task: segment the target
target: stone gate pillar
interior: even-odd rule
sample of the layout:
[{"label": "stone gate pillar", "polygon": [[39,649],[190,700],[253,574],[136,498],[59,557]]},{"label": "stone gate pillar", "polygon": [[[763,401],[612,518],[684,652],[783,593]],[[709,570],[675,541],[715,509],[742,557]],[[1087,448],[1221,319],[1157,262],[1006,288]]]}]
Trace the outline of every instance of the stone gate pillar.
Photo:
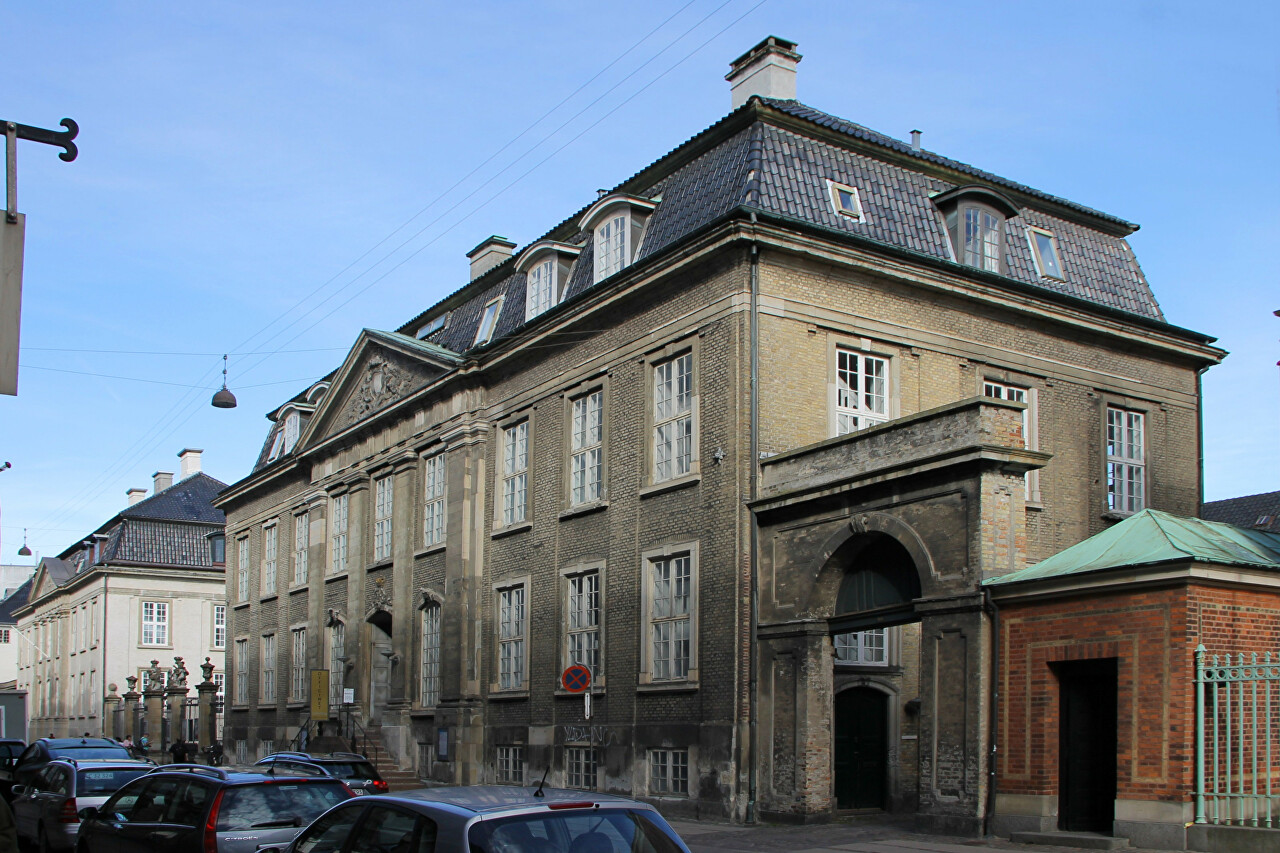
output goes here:
[{"label": "stone gate pillar", "polygon": [[109,694],[104,698],[102,713],[102,732],[104,737],[113,738],[122,737],[116,730],[117,714],[122,699],[117,693],[117,686],[114,682],[108,685]]},{"label": "stone gate pillar", "polygon": [[164,672],[159,666],[159,661],[153,659],[148,674],[148,687],[143,693],[143,702],[145,710],[146,735],[148,739],[148,755],[153,751],[163,752],[162,738],[164,690],[163,686]]},{"label": "stone gate pillar", "polygon": [[203,677],[202,682],[197,685],[198,699],[198,748],[201,754],[207,755],[215,739],[216,716],[214,706],[214,702],[218,687],[211,679],[214,667],[210,658],[206,657],[205,662],[200,665]]},{"label": "stone gate pillar", "polygon": [[137,737],[141,733],[136,731],[137,709],[141,697],[136,688],[138,676],[130,675],[126,677],[128,689],[123,696],[123,723],[117,737],[121,739],[127,736],[137,743]]}]

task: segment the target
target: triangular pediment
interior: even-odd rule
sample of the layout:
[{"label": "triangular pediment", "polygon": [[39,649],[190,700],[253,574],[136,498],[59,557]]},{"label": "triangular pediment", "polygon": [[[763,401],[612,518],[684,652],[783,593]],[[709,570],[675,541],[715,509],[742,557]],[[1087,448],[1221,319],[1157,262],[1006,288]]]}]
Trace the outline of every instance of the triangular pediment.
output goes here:
[{"label": "triangular pediment", "polygon": [[376,417],[402,400],[435,381],[458,365],[462,358],[449,350],[401,334],[365,329],[361,333],[299,441],[299,447],[304,450],[363,421]]}]

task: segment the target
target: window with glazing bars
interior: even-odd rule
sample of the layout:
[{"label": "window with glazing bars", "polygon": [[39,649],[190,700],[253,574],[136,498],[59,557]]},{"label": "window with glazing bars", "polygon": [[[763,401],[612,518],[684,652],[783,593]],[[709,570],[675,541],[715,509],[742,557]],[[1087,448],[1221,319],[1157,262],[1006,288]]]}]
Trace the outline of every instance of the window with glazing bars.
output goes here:
[{"label": "window with glazing bars", "polygon": [[330,676],[329,680],[330,688],[330,704],[335,705],[342,704],[345,669],[345,625],[339,621],[329,627],[330,658],[329,662]]},{"label": "window with glazing bars", "polygon": [[290,699],[305,700],[308,692],[308,672],[306,658],[307,649],[305,628],[292,630],[291,635],[292,646],[291,658]]},{"label": "window with glazing bars", "polygon": [[227,636],[226,615],[227,609],[226,605],[215,605],[213,609],[213,647],[217,649],[225,649]]},{"label": "window with glazing bars", "polygon": [[595,748],[587,746],[571,746],[566,748],[566,787],[589,790],[594,790],[597,785],[597,762]]},{"label": "window with glazing bars", "polygon": [[522,585],[498,591],[499,603],[499,689],[517,689],[524,686],[524,658],[526,614],[525,589]]},{"label": "window with glazing bars", "polygon": [[527,492],[528,444],[528,421],[524,421],[503,431],[502,506],[502,526],[523,522],[526,517]]},{"label": "window with glazing bars", "polygon": [[332,514],[332,524],[330,569],[332,573],[339,573],[346,570],[348,557],[348,495],[342,494],[334,497],[331,504]]},{"label": "window with glazing bars", "polygon": [[837,435],[844,435],[888,420],[889,389],[888,384],[888,359],[839,348],[837,352],[836,401],[837,413]]},{"label": "window with glazing bars", "polygon": [[260,697],[260,703],[274,703],[276,699],[276,638],[274,634],[263,636],[261,642],[261,656],[260,667],[262,682]]},{"label": "window with glazing bars", "polygon": [[599,281],[623,269],[627,264],[627,214],[611,218],[597,228],[595,248],[595,280]]},{"label": "window with glazing bars", "polygon": [[689,755],[688,750],[650,750],[650,777],[649,794],[656,796],[688,796],[688,771]]},{"label": "window with glazing bars", "polygon": [[446,454],[440,453],[426,459],[424,463],[424,504],[423,537],[424,545],[430,546],[444,542],[446,530]]},{"label": "window with glazing bars", "polygon": [[526,296],[526,321],[530,320],[548,310],[554,304],[555,298],[554,287],[555,259],[548,259],[531,268],[527,273]]},{"label": "window with glazing bars", "polygon": [[436,604],[431,604],[421,610],[421,704],[425,707],[434,707],[438,701],[440,684],[441,608]]},{"label": "window with glazing bars", "polygon": [[660,482],[688,474],[692,470],[693,379],[692,372],[693,358],[690,352],[654,366],[654,380],[653,422],[654,482]]},{"label": "window with glazing bars", "polygon": [[651,612],[651,634],[652,678],[656,680],[685,679],[689,675],[691,623],[690,614],[692,571],[691,556],[687,555],[652,560],[650,568],[652,585]]},{"label": "window with glazing bars", "polygon": [[569,577],[568,582],[567,634],[569,663],[586,666],[594,676],[599,672],[600,627],[600,573],[594,571]]},{"label": "window with glazing bars", "polygon": [[248,703],[248,640],[236,640],[235,645],[235,686],[236,702],[241,704]]},{"label": "window with glazing bars", "polygon": [[1111,511],[1126,514],[1140,512],[1145,506],[1145,458],[1144,435],[1145,418],[1143,413],[1109,406],[1107,410],[1107,470],[1108,506]]},{"label": "window with glazing bars", "polygon": [[963,263],[982,269],[996,272],[1000,272],[1001,238],[1002,218],[985,209],[976,207],[964,207],[963,212],[964,216],[963,249]]},{"label": "window with glazing bars", "polygon": [[497,782],[504,784],[524,785],[524,752],[522,746],[497,746]]},{"label": "window with glazing bars", "polygon": [[391,557],[392,543],[393,478],[390,474],[375,480],[374,561]]},{"label": "window with glazing bars", "polygon": [[833,640],[836,660],[842,663],[856,663],[866,665],[887,665],[886,629],[869,629],[871,630],[834,635]]},{"label": "window with glazing bars", "polygon": [[263,541],[264,561],[262,586],[264,594],[269,595],[276,593],[276,574],[277,560],[278,528],[275,524],[263,528]]},{"label": "window with glazing bars", "polygon": [[295,543],[293,585],[304,585],[308,580],[310,535],[309,513],[303,513],[295,516]]},{"label": "window with glazing bars", "polygon": [[167,602],[143,601],[142,606],[142,645],[169,645],[169,606]]},{"label": "window with glazing bars", "polygon": [[575,506],[601,500],[603,469],[602,462],[603,455],[602,442],[603,435],[602,414],[603,392],[598,390],[572,401],[571,447],[571,482],[570,503]]}]

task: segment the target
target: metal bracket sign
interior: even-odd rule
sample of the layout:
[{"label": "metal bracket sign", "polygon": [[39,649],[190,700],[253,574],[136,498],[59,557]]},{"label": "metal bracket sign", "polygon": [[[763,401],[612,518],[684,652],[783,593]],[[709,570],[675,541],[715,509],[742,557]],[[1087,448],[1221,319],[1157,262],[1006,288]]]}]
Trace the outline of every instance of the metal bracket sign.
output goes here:
[{"label": "metal bracket sign", "polygon": [[59,157],[68,163],[76,158],[78,150],[73,141],[78,134],[78,126],[72,119],[64,118],[60,124],[67,130],[56,131],[0,120],[5,136],[6,193],[4,222],[0,222],[0,394],[16,395],[17,389],[23,252],[25,232],[25,217],[17,211],[17,140],[24,139],[64,148]]}]

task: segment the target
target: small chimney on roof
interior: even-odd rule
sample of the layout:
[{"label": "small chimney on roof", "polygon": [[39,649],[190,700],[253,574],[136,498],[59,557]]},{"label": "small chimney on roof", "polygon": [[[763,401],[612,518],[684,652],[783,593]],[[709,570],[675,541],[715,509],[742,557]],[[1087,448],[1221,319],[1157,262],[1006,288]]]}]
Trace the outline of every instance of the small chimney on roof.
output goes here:
[{"label": "small chimney on roof", "polygon": [[158,471],[153,474],[153,495],[157,494],[173,485],[173,472],[166,472]]},{"label": "small chimney on roof", "polygon": [[202,449],[194,449],[188,448],[183,450],[178,454],[181,465],[181,470],[180,479],[184,479],[201,472],[201,459]]},{"label": "small chimney on roof", "polygon": [[784,100],[794,100],[796,96],[796,67],[802,57],[795,50],[797,43],[774,36],[770,36],[731,63],[730,73],[724,78],[731,83],[731,108],[736,109],[744,104],[753,96],[758,95],[763,97]]},{"label": "small chimney on roof", "polygon": [[916,151],[921,151],[921,141],[922,131],[915,129],[910,132],[911,136],[911,148]]},{"label": "small chimney on roof", "polygon": [[127,490],[128,501],[128,505],[132,506],[145,499],[147,492],[146,488],[135,487]]},{"label": "small chimney on roof", "polygon": [[493,235],[466,254],[470,262],[470,274],[471,280],[475,280],[489,270],[511,257],[516,244],[501,236]]}]

